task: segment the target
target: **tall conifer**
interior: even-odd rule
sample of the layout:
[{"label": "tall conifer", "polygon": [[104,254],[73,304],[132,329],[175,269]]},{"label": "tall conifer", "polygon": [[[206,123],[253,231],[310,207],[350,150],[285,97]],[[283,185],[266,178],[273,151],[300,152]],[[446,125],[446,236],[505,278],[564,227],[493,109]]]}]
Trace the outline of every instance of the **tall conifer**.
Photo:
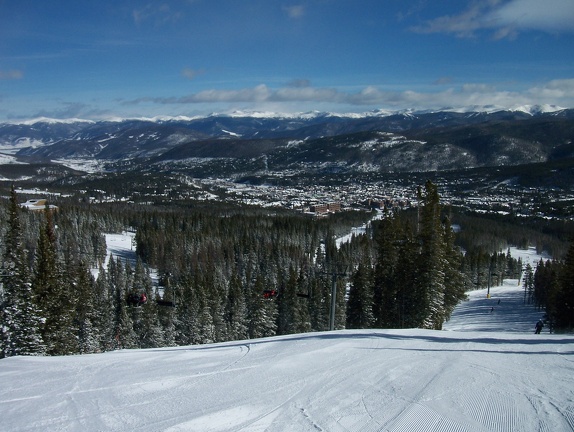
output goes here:
[{"label": "tall conifer", "polygon": [[420,312],[420,326],[431,329],[442,329],[442,325],[445,319],[444,301],[445,293],[445,276],[446,258],[441,226],[441,212],[439,201],[438,188],[432,182],[426,181],[424,192],[419,191],[419,198],[422,202],[422,206],[419,210],[420,214],[419,237],[421,244],[421,251],[419,272],[420,278],[418,287],[420,294],[421,307]]},{"label": "tall conifer", "polygon": [[47,352],[52,355],[66,355],[76,353],[78,349],[76,335],[73,326],[74,310],[76,298],[73,292],[72,274],[62,272],[58,259],[57,240],[51,211],[47,206],[44,212],[45,220],[44,224],[40,229],[36,251],[33,287],[36,300],[41,309],[44,320],[43,337],[47,347]]},{"label": "tall conifer", "polygon": [[234,271],[229,283],[226,307],[226,320],[228,327],[229,340],[240,340],[248,338],[247,308],[245,296],[239,275]]},{"label": "tall conifer", "polygon": [[41,332],[42,319],[35,302],[29,279],[29,274],[26,262],[22,238],[22,229],[20,221],[20,211],[17,201],[17,195],[12,185],[8,215],[8,228],[4,238],[4,245],[2,285],[0,300],[0,357],[6,357],[18,355],[40,355],[45,353],[45,347]]},{"label": "tall conifer", "polygon": [[351,280],[351,285],[349,291],[347,306],[347,320],[346,327],[352,329],[371,328],[375,320],[373,312],[373,271],[369,264],[364,263],[360,263],[358,268]]},{"label": "tall conifer", "polygon": [[565,329],[570,329],[574,328],[574,241],[572,241],[567,253],[560,276],[560,289],[556,297],[556,323],[558,327]]}]

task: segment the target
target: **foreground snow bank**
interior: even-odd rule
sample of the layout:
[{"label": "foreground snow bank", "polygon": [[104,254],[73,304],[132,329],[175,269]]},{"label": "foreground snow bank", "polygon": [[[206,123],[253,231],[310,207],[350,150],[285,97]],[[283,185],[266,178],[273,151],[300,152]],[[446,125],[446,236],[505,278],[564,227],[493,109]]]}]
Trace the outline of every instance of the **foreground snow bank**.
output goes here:
[{"label": "foreground snow bank", "polygon": [[[522,288],[509,284],[491,291],[492,299],[486,299],[484,290],[472,293],[469,300],[456,310],[448,331],[402,330],[366,330],[326,332],[210,345],[146,350],[126,350],[102,354],[70,357],[23,357],[0,360],[2,429],[12,431],[239,431],[498,431],[570,431],[574,429],[574,335],[534,335],[530,316],[524,320],[524,330],[516,323],[517,315],[538,316],[531,306],[523,306],[510,312],[522,300]],[[498,310],[490,313],[489,305],[495,302]]]},{"label": "foreground snow bank", "polygon": [[[574,335],[533,334],[534,324],[541,314],[534,307],[524,304],[523,290],[515,279],[500,287],[491,288],[489,300],[485,290],[471,292],[467,301],[458,306],[444,331],[408,330],[365,330],[316,333],[209,345],[145,350],[125,350],[101,354],[69,357],[16,357],[0,360],[0,429],[8,431],[202,431],[436,431],[574,431]],[[115,255],[127,250],[129,235],[124,234],[108,238],[108,245]]]},{"label": "foreground snow bank", "polygon": [[0,367],[3,385],[0,391],[3,430],[18,431],[273,431],[564,431],[574,429],[574,365],[573,336],[470,332],[444,332],[417,330],[370,330],[308,334],[194,347],[115,352],[97,355],[43,358],[22,357],[1,360]]}]

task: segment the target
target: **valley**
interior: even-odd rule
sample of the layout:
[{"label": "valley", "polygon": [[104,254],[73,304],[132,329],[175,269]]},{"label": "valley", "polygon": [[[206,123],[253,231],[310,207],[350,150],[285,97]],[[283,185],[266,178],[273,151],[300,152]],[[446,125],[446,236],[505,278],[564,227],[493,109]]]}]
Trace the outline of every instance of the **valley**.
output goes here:
[{"label": "valley", "polygon": [[227,205],[254,206],[314,213],[313,208],[329,205],[333,208],[346,210],[414,206],[417,201],[417,187],[430,180],[439,187],[443,203],[466,210],[522,217],[535,217],[571,221],[574,211],[574,110],[532,113],[504,111],[496,112],[373,113],[361,117],[316,113],[297,116],[224,115],[196,118],[122,120],[111,122],[38,120],[23,124],[0,124],[0,187],[6,192],[13,183],[22,190],[40,190],[39,194],[55,194],[89,202],[125,202],[137,204],[172,205],[223,203]]}]

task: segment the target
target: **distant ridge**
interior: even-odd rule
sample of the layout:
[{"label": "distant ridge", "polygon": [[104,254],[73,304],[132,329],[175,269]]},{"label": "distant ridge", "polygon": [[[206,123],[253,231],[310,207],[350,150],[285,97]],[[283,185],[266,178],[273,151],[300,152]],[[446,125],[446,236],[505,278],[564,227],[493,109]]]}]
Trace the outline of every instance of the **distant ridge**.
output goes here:
[{"label": "distant ridge", "polygon": [[542,105],[520,105],[509,107],[505,107],[493,105],[482,106],[452,107],[446,107],[436,110],[414,110],[410,109],[394,110],[379,109],[361,112],[333,112],[319,111],[297,112],[251,111],[238,110],[227,112],[214,112],[209,114],[192,116],[180,115],[173,116],[165,115],[159,115],[152,117],[110,117],[98,119],[38,117],[30,119],[21,119],[5,121],[0,124],[25,125],[31,125],[39,123],[61,123],[65,124],[80,123],[121,122],[128,121],[157,122],[186,122],[216,117],[274,119],[311,119],[335,117],[341,118],[356,119],[378,117],[386,117],[396,115],[417,115],[446,112],[461,113],[494,113],[506,111],[513,112],[520,112],[532,115],[559,112],[569,109],[554,105],[544,104]]},{"label": "distant ridge", "polygon": [[252,178],[270,170],[277,174],[287,172],[302,172],[308,175],[420,172],[518,165],[555,161],[574,158],[574,109],[561,109],[551,106],[521,106],[511,110],[458,112],[450,110],[417,112],[410,110],[392,112],[380,110],[357,114],[341,114],[317,111],[292,114],[238,111],[201,117],[161,117],[104,121],[69,119],[61,121],[43,118],[16,124],[0,124],[0,152],[14,156],[21,162],[58,164],[65,166],[78,166],[77,159],[87,160],[99,169],[115,171],[129,168],[141,172],[152,169],[169,173],[194,171],[195,176]]}]

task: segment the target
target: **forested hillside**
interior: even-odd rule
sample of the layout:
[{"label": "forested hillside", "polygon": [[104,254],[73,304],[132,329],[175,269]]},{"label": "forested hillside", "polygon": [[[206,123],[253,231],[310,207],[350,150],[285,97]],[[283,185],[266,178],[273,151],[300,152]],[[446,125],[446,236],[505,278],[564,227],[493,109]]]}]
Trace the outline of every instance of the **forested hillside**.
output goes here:
[{"label": "forested hillside", "polygon": [[[419,189],[419,206],[416,219],[403,212],[388,212],[373,221],[374,213],[351,211],[316,219],[299,213],[235,207],[191,208],[138,206],[124,204],[92,205],[62,201],[57,211],[34,212],[21,208],[14,189],[9,200],[2,203],[1,235],[2,279],[3,284],[1,309],[2,325],[1,355],[55,355],[100,352],[120,348],[139,348],[196,344],[344,328],[418,328],[440,329],[467,290],[500,284],[505,277],[519,277],[523,266],[506,253],[482,247],[470,248],[464,253],[457,244],[448,213],[441,207],[437,187],[429,181]],[[113,255],[108,261],[104,234],[128,229],[135,231],[136,264]],[[367,230],[339,246],[335,239],[366,222]],[[152,280],[150,268],[159,276]]]}]

